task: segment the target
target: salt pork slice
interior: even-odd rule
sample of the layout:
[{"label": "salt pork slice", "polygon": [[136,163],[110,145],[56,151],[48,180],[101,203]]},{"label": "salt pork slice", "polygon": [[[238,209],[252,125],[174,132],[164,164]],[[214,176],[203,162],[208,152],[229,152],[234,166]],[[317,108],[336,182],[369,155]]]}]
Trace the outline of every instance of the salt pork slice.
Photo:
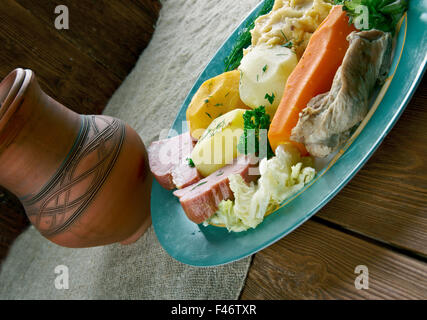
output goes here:
[{"label": "salt pork slice", "polygon": [[150,169],[156,179],[162,187],[169,190],[185,188],[197,182],[202,178],[197,169],[189,166],[188,161],[195,144],[195,142],[188,132],[181,135],[167,139],[156,141],[149,146],[148,151]]},{"label": "salt pork slice", "polygon": [[248,183],[252,181],[256,181],[259,177],[258,164],[256,158],[245,156],[239,156],[233,163],[213,173],[209,176],[190,186],[180,190],[175,191],[174,195],[178,197],[183,208],[189,219],[197,224],[201,223],[213,215],[218,209],[219,203],[224,200],[234,200],[234,195],[230,187],[229,177],[234,174],[240,174],[244,180]]}]

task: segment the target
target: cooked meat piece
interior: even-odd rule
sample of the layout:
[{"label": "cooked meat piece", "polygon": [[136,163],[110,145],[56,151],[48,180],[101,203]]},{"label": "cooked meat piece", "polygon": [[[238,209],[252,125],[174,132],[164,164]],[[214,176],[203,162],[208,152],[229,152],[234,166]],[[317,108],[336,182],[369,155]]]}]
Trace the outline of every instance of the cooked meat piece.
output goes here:
[{"label": "cooked meat piece", "polygon": [[258,164],[255,158],[247,156],[239,156],[233,163],[217,171],[204,179],[193,185],[180,190],[175,191],[174,195],[178,197],[183,208],[189,219],[197,224],[201,223],[213,215],[218,209],[219,203],[223,200],[234,200],[234,195],[229,185],[229,181],[228,177],[234,174],[240,174],[247,183],[257,180],[259,176],[259,172],[257,169]]},{"label": "cooked meat piece", "polygon": [[193,184],[202,179],[202,177],[196,168],[190,167],[187,160],[190,156],[194,146],[195,142],[188,132],[175,137],[154,142],[149,146],[148,150],[150,169],[154,176],[161,186],[168,190],[172,190],[176,188],[184,188]]},{"label": "cooked meat piece", "polygon": [[354,32],[350,34],[348,38],[350,45],[342,64],[335,76],[330,92],[314,97],[300,114],[299,122],[292,132],[291,140],[304,143],[310,154],[316,157],[325,157],[334,151],[344,142],[348,139],[352,128],[363,120],[369,110],[369,101],[376,83],[385,81],[391,63],[392,39],[389,33],[376,30]]}]

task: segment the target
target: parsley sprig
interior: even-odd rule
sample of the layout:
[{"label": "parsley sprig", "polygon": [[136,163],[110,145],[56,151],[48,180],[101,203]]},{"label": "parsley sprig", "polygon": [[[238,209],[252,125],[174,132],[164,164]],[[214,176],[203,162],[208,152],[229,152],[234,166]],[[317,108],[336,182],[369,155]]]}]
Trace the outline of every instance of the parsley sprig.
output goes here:
[{"label": "parsley sprig", "polygon": [[[254,154],[259,157],[260,149],[260,130],[263,130],[263,133],[266,134],[270,126],[270,116],[266,113],[264,105],[253,110],[249,110],[245,112],[243,116],[244,120],[244,132],[240,138],[238,146],[238,151],[243,154]],[[270,158],[275,155],[269,143],[267,138],[265,136],[267,143],[267,158]]]},{"label": "parsley sprig", "polygon": [[350,23],[354,23],[359,16],[363,14],[360,10],[360,13],[357,8],[362,5],[366,6],[369,10],[369,29],[377,29],[386,32],[394,33],[397,25],[401,18],[408,8],[409,0],[351,0],[353,1],[345,0],[334,0],[336,4],[341,4],[349,17],[350,19]]}]

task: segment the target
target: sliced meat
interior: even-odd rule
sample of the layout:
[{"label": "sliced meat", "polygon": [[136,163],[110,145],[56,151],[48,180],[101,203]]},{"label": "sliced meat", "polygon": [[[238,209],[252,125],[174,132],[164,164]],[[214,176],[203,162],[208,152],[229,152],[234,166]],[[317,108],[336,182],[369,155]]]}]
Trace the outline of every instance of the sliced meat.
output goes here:
[{"label": "sliced meat", "polygon": [[160,185],[166,189],[171,190],[178,188],[184,188],[193,184],[200,180],[202,178],[197,169],[189,166],[188,161],[195,144],[195,142],[188,132],[175,137],[154,142],[149,146],[148,150],[150,169]]},{"label": "sliced meat", "polygon": [[291,140],[304,143],[311,155],[318,157],[325,157],[334,151],[344,142],[348,139],[352,128],[363,120],[369,110],[369,101],[376,83],[384,81],[390,69],[392,40],[391,34],[376,30],[354,32],[350,34],[348,38],[350,45],[342,64],[335,76],[330,92],[314,97],[300,115],[299,122],[292,132]]},{"label": "sliced meat", "polygon": [[175,191],[174,195],[178,197],[183,208],[189,219],[197,224],[201,223],[213,215],[218,209],[219,203],[223,200],[234,200],[234,195],[229,185],[229,181],[228,177],[234,174],[240,174],[247,183],[258,179],[259,175],[257,159],[247,156],[239,156],[233,163],[217,171],[206,178],[193,185],[180,190]]}]

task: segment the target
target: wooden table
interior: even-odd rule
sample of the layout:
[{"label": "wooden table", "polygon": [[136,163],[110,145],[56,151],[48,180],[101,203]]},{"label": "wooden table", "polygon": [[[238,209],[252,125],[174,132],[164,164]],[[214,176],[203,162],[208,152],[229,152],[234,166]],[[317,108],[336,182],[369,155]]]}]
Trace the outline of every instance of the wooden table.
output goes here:
[{"label": "wooden table", "polygon": [[[314,217],[298,229],[277,243],[255,255],[241,298],[246,299],[427,299],[427,133],[427,79],[424,78],[413,98],[397,124],[370,160],[347,186]],[[369,268],[369,289],[357,290],[355,286],[356,275],[355,270],[360,264]]]}]

